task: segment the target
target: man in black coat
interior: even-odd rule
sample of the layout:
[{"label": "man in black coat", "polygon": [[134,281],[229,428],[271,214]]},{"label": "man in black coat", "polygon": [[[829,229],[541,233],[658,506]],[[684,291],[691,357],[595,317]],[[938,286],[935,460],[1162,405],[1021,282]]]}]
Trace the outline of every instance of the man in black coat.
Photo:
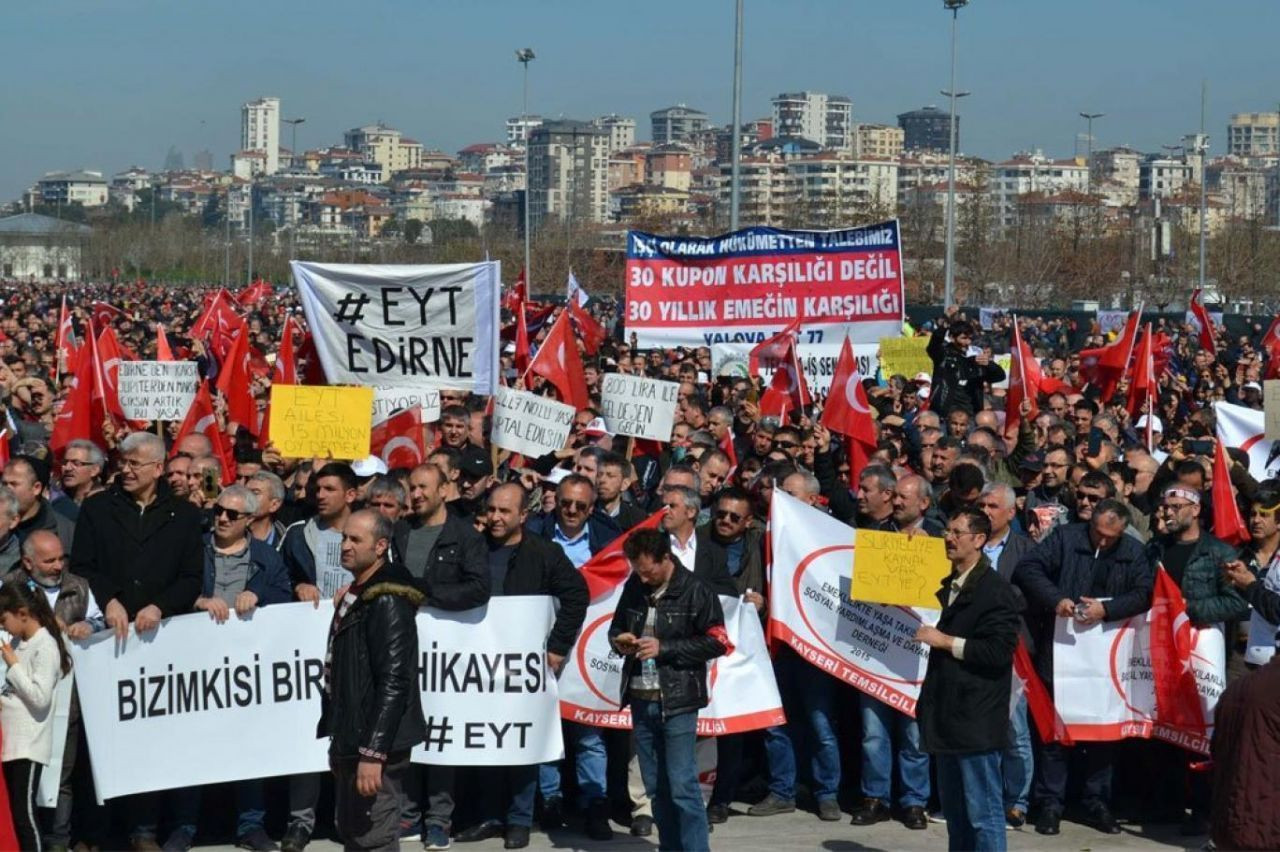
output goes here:
[{"label": "man in black coat", "polygon": [[[121,639],[126,638],[131,620],[138,635],[155,630],[162,618],[190,612],[202,588],[204,561],[201,512],[192,504],[176,497],[161,479],[165,454],[163,439],[150,433],[136,432],[127,436],[120,444],[121,474],[118,485],[85,499],[77,522],[71,558],[71,571],[87,580],[94,597],[103,608],[106,625]],[[154,793],[131,797],[128,804],[131,838],[135,847],[156,843],[158,805]]]},{"label": "man in black coat", "polygon": [[981,510],[963,506],[952,515],[944,533],[945,549],[953,571],[937,594],[943,608],[937,626],[920,626],[916,638],[932,649],[916,709],[922,748],[935,756],[941,802],[947,825],[950,850],[1004,850],[1005,838],[1001,760],[1008,738],[1012,661],[1019,627],[1018,604],[1009,583],[995,571],[981,549],[990,535],[990,521]]},{"label": "man in black coat", "polygon": [[1006,372],[985,353],[974,355],[968,354],[975,334],[970,322],[953,320],[956,308],[951,306],[946,309],[946,315],[939,319],[925,350],[933,362],[933,377],[929,408],[944,417],[954,410],[964,410],[971,414],[983,409],[984,386],[1002,381]]},{"label": "man in black coat", "polygon": [[[1052,692],[1055,618],[1075,618],[1083,624],[1126,619],[1149,609],[1155,573],[1140,541],[1124,533],[1129,521],[1127,509],[1115,499],[1104,499],[1095,506],[1089,522],[1058,526],[1015,567],[1013,582],[1022,591],[1027,603],[1027,622],[1035,643],[1034,665],[1043,682]],[[1069,751],[1058,743],[1042,744],[1036,760],[1033,796],[1040,808],[1035,831],[1048,835],[1058,835],[1068,778]],[[1121,831],[1109,809],[1112,768],[1112,743],[1094,742],[1075,747],[1085,751],[1086,771],[1083,798],[1089,822],[1105,833],[1115,834]]]},{"label": "man in black coat", "polygon": [[425,724],[417,684],[418,642],[415,618],[422,596],[401,565],[386,562],[392,539],[392,523],[374,510],[353,512],[343,527],[341,562],[354,578],[335,610],[329,634],[318,737],[330,737],[329,758],[335,781],[335,825],[346,849],[382,849],[397,846],[404,774],[409,764],[410,750],[425,737]]},{"label": "man in black coat", "polygon": [[[488,552],[487,561],[493,596],[550,595],[558,602],[556,617],[546,641],[548,666],[558,674],[585,620],[589,597],[586,582],[559,547],[526,530],[528,494],[518,483],[510,482],[496,486],[489,494],[486,517]],[[514,849],[527,847],[538,786],[538,765],[499,768],[487,774],[482,790],[486,793],[478,808],[483,817],[482,821],[459,833],[456,839],[462,842],[480,841],[505,835],[505,848]]]},{"label": "man in black coat", "polygon": [[[423,594],[425,605],[448,611],[468,610],[485,605],[490,597],[490,575],[484,538],[467,519],[449,511],[447,474],[437,465],[421,464],[409,476],[409,497],[412,514],[395,525],[393,553],[412,577],[412,584]],[[454,811],[455,768],[451,766],[414,764],[409,767],[405,776],[406,792],[401,820],[408,827],[422,829],[424,844],[430,848],[447,845]]]}]

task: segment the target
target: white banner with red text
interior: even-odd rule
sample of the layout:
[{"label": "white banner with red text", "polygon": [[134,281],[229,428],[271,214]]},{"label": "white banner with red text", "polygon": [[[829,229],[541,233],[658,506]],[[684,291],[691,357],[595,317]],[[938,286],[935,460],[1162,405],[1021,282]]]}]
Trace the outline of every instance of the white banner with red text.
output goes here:
[{"label": "white banner with red text", "polygon": [[[168,618],[153,632],[139,637],[131,631],[123,644],[106,631],[71,646],[97,794],[104,799],[142,792],[268,776],[327,771],[328,740],[316,737],[332,603],[265,606],[242,620],[233,615],[220,625],[203,613]],[[412,753],[415,762],[449,765],[522,765],[558,760],[563,754],[556,681],[545,661],[545,639],[554,618],[550,597],[496,597],[485,607],[463,612],[418,611],[417,685],[427,724],[425,743]]]},{"label": "white banner with red text", "polygon": [[720,342],[759,343],[782,329],[798,316],[801,320],[800,344],[840,346],[846,335],[855,343],[869,343],[901,333],[904,306],[900,235],[897,219],[877,224],[836,231],[801,231],[754,227],[714,237],[662,236],[630,230],[627,241],[625,326],[628,336],[636,334],[639,347],[708,346]]},{"label": "white banner with red text", "polygon": [[770,634],[816,667],[913,718],[928,659],[928,648],[913,638],[920,625],[936,623],[938,611],[872,604],[850,599],[855,533],[851,527],[775,488],[772,495],[770,524],[773,556],[770,601]]},{"label": "white banner with red text", "polygon": [[[738,598],[720,596],[727,634],[735,650],[726,656],[715,659],[708,665],[709,704],[698,713],[698,736],[734,734],[784,724],[785,718],[756,608]],[[594,601],[589,608],[584,627],[567,660],[559,682],[560,708],[563,719],[596,727],[627,729],[631,728],[630,708],[620,708],[623,658],[609,647],[608,632],[623,584],[618,583],[610,593]]]},{"label": "white banner with red text", "polygon": [[1072,741],[1109,741],[1130,738],[1162,739],[1192,751],[1208,754],[1214,710],[1226,684],[1224,637],[1219,627],[1192,628],[1190,661],[1207,727],[1205,731],[1186,730],[1159,719],[1151,652],[1150,611],[1122,621],[1099,623],[1086,627],[1069,618],[1057,618],[1053,652],[1054,705]]}]

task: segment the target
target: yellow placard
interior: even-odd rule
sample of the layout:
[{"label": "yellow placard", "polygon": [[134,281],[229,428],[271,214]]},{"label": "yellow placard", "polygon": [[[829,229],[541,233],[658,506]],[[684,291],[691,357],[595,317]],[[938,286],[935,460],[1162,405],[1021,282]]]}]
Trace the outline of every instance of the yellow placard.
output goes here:
[{"label": "yellow placard", "polygon": [[855,533],[855,543],[850,597],[854,600],[884,604],[936,609],[942,608],[937,593],[943,580],[951,571],[942,539],[920,534],[908,538],[907,534],[858,529]]},{"label": "yellow placard", "polygon": [[926,351],[929,337],[892,337],[880,339],[879,344],[881,370],[886,379],[892,375],[901,374],[909,380],[920,372],[932,373],[933,365]]},{"label": "yellow placard", "polygon": [[370,452],[371,414],[374,391],[371,387],[342,387],[273,385],[271,389],[270,440],[283,456],[296,458],[331,457],[336,460],[353,460],[366,457]]}]

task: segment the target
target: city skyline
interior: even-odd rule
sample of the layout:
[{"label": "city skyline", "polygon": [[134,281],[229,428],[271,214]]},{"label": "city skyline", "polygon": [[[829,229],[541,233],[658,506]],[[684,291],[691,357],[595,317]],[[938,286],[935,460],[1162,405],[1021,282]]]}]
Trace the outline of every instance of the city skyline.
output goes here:
[{"label": "city skyline", "polygon": [[[337,3],[173,8],[157,0],[127,0],[108,11],[79,0],[55,1],[14,11],[11,67],[26,70],[23,84],[0,93],[0,108],[8,118],[0,131],[0,200],[12,201],[47,171],[87,168],[109,175],[132,165],[158,170],[172,145],[191,157],[203,148],[214,152],[213,167],[224,171],[238,146],[240,105],[262,95],[281,98],[281,117],[306,117],[298,135],[301,149],[340,144],[344,130],[381,120],[430,147],[452,153],[472,143],[502,140],[505,119],[520,113],[521,77],[512,49],[532,45],[538,54],[530,69],[530,113],[583,119],[613,111],[636,119],[638,138],[649,138],[649,112],[681,102],[707,113],[715,125],[728,123],[733,4],[650,2],[641,17],[575,0],[534,5],[492,1],[480,17],[474,5],[390,3],[346,29]],[[1230,16],[1203,16],[1191,2],[1109,4],[1085,0],[1070,8],[976,0],[960,12],[958,87],[975,93],[962,104],[962,151],[996,161],[1033,147],[1053,156],[1070,156],[1084,127],[1079,110],[1107,113],[1094,126],[1095,148],[1124,144],[1152,152],[1198,128],[1200,78],[1209,79],[1207,127],[1213,155],[1223,153],[1229,114],[1277,109],[1267,34],[1280,25],[1280,8],[1261,0],[1240,0]],[[854,121],[894,124],[898,113],[930,104],[945,105],[948,21],[941,3],[924,0],[906,8],[827,2],[761,3],[746,3],[743,119],[768,115],[771,97],[785,91],[812,90],[852,98]],[[39,33],[59,32],[60,57],[53,62]]]}]

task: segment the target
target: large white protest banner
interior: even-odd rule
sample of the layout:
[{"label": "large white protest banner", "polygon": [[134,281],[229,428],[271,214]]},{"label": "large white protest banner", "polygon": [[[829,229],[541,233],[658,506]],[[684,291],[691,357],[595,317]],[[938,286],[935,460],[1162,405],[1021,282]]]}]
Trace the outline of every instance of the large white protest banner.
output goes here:
[{"label": "large white protest banner", "polygon": [[1083,626],[1072,619],[1059,617],[1056,622],[1053,653],[1054,704],[1070,738],[1083,741],[1108,741],[1126,738],[1154,738],[1169,741],[1193,751],[1208,754],[1215,706],[1226,686],[1225,648],[1222,630],[1216,627],[1192,628],[1191,663],[1201,701],[1201,711],[1208,727],[1204,732],[1179,729],[1158,718],[1151,654],[1151,611],[1120,621]]},{"label": "large white protest banner", "polygon": [[125,417],[132,420],[151,420],[180,421],[184,419],[196,393],[199,376],[197,363],[190,361],[131,361],[121,360],[118,369],[118,396]]},{"label": "large white protest banner", "polygon": [[1216,417],[1217,438],[1226,446],[1239,448],[1247,454],[1250,474],[1259,481],[1280,475],[1280,454],[1275,453],[1275,442],[1266,438],[1265,412],[1225,402],[1216,402],[1214,406]]},{"label": "large white protest banner", "polygon": [[664,442],[670,441],[673,423],[679,392],[679,384],[620,373],[605,373],[601,380],[601,414],[610,433]]},{"label": "large white protest banner", "polygon": [[53,703],[52,747],[49,763],[42,772],[36,795],[37,807],[50,808],[56,807],[61,778],[61,768],[65,752],[74,682],[74,677],[67,676],[60,679],[54,692]]},{"label": "large white protest banner", "polygon": [[[122,645],[107,631],[71,647],[97,793],[104,799],[148,791],[260,777],[326,771],[328,741],[316,738],[323,684],[323,664],[332,606],[298,603],[261,608],[246,619],[217,624],[203,613],[173,617],[142,638],[131,632]],[[427,725],[426,742],[413,759],[445,765],[514,765],[552,761],[563,755],[555,679],[545,664],[545,641],[554,613],[547,597],[494,598],[485,608],[459,613],[420,611],[417,621],[420,653],[418,680]]]},{"label": "large white protest banner", "polygon": [[372,422],[376,424],[384,421],[396,413],[417,406],[422,406],[421,420],[425,423],[439,421],[441,408],[439,388],[405,385],[374,385]]},{"label": "large white protest banner", "polygon": [[[728,655],[713,660],[708,667],[709,704],[698,713],[698,736],[715,736],[733,734],[782,724],[785,720],[760,622],[754,606],[734,597],[720,596],[727,634],[735,649]],[[591,602],[583,629],[568,658],[559,682],[561,714],[566,720],[597,727],[630,729],[631,723],[630,709],[620,709],[623,658],[609,647],[608,631],[624,583],[618,583],[610,593]]]},{"label": "large white protest banner", "polygon": [[437,265],[391,265],[325,264],[291,261],[293,275],[327,380],[332,384],[385,385],[461,389],[484,395],[492,394],[498,378],[499,263],[495,262]]},{"label": "large white protest banner", "polygon": [[771,499],[770,529],[773,552],[773,568],[770,601],[771,633],[813,665],[906,714],[913,717],[927,662],[928,648],[913,639],[920,624],[937,622],[937,611],[850,601],[855,536],[852,528],[776,489]]},{"label": "large white protest banner", "polygon": [[562,449],[571,430],[576,409],[572,406],[525,391],[519,391],[499,386],[494,396],[491,435],[492,442],[498,447],[533,458]]}]

